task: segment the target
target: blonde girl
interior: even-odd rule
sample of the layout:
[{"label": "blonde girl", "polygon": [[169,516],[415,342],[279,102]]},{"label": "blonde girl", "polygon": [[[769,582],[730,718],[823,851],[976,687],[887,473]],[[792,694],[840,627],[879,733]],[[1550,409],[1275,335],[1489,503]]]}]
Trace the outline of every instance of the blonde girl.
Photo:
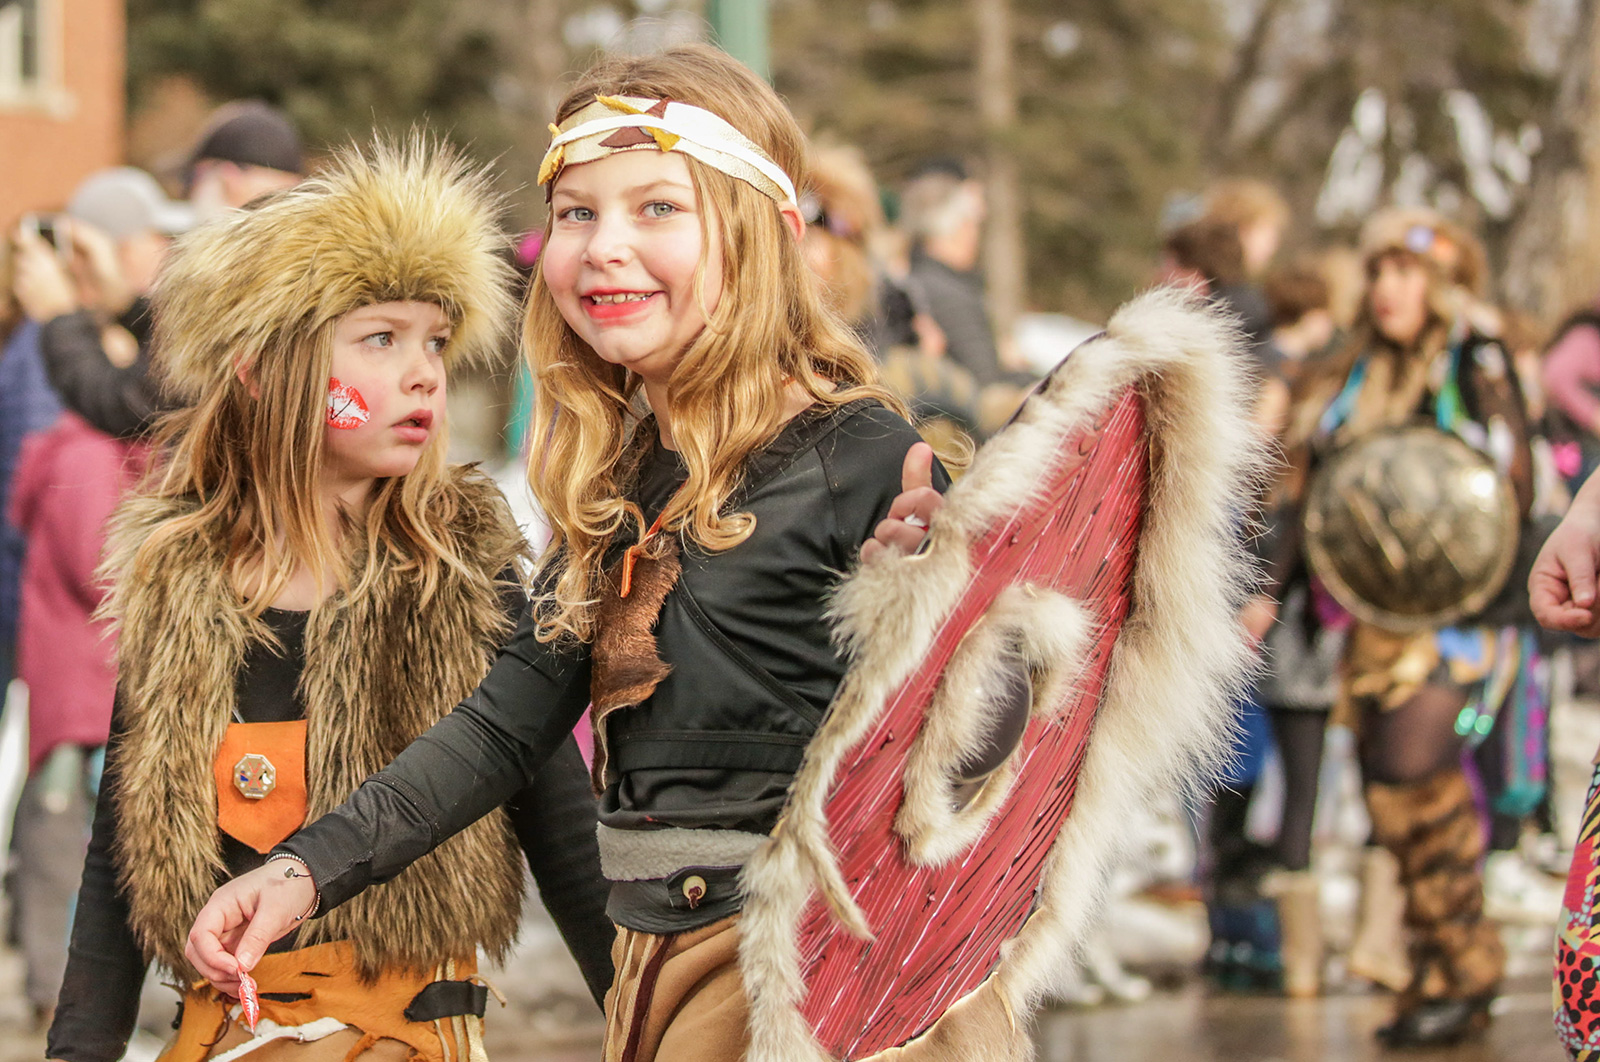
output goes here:
[{"label": "blonde girl", "polygon": [[562,103],[541,178],[550,195],[550,222],[528,309],[525,338],[538,389],[530,480],[554,531],[534,606],[478,691],[337,810],[280,848],[304,861],[308,879],[258,871],[221,889],[195,927],[190,956],[212,981],[228,987],[307,906],[336,907],[409,863],[535,778],[556,742],[592,700],[597,752],[592,779],[601,796],[600,846],[619,973],[608,999],[607,1059],[733,1061],[745,1052],[745,1003],[737,969],[740,867],[775,825],[795,769],[845,670],[823,614],[831,586],[864,553],[918,543],[946,479],[892,397],[875,384],[869,355],[824,304],[800,252],[804,143],[795,122],[769,87],[724,54],[696,45],[645,58],[609,59],[585,75]]},{"label": "blonde girl", "polygon": [[306,873],[294,859],[269,855],[276,844],[341,800],[475,686],[523,608],[519,569],[526,548],[501,496],[480,472],[446,464],[446,382],[451,364],[492,354],[511,311],[501,241],[486,177],[416,138],[404,145],[340,152],[322,175],[193,232],[176,246],[156,292],[159,370],[187,404],[164,425],[160,465],[113,521],[108,611],[120,628],[113,735],[49,1055],[70,1062],[115,1062],[133,1032],[142,980],[152,959],[188,983],[165,1061],[190,1062],[221,1056],[451,1060],[481,1051],[477,952],[503,956],[515,933],[524,886],[517,836],[533,842],[534,869],[562,926],[596,984],[610,979],[591,810],[575,745],[560,743],[537,788],[518,797],[515,813],[487,815],[385,886],[312,923],[304,904],[258,965],[259,1016],[199,979],[183,954],[190,925],[219,881],[256,868],[278,877]]}]

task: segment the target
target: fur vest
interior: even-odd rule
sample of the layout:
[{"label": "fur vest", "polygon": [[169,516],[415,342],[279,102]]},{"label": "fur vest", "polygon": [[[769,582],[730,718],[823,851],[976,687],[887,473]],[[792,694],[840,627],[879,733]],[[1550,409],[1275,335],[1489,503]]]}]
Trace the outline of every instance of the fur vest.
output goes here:
[{"label": "fur vest", "polygon": [[[119,626],[118,661],[122,719],[115,855],[132,928],[145,951],[172,969],[192,975],[182,951],[192,921],[226,872],[221,850],[212,762],[235,708],[235,681],[248,643],[264,636],[265,626],[244,616],[224,570],[222,541],[184,534],[162,542],[145,570],[155,578],[120,577],[106,608]],[[299,689],[307,706],[306,774],[309,822],[332,809],[477,686],[510,628],[497,575],[524,559],[526,547],[502,497],[487,476],[469,469],[454,469],[445,488],[456,513],[449,529],[469,571],[443,570],[433,599],[419,608],[417,581],[391,553],[379,552],[382,569],[368,591],[349,597],[342,593],[309,620]],[[498,811],[451,839],[392,880],[369,890],[300,930],[299,945],[349,939],[365,977],[385,968],[430,969],[447,958],[472,955],[479,946],[498,959],[508,949],[518,925],[523,888],[520,854],[507,816]],[[125,503],[113,524],[106,570],[126,574],[138,548],[162,523],[192,509],[189,502],[138,496]],[[361,578],[364,560],[356,560],[352,586]]]}]

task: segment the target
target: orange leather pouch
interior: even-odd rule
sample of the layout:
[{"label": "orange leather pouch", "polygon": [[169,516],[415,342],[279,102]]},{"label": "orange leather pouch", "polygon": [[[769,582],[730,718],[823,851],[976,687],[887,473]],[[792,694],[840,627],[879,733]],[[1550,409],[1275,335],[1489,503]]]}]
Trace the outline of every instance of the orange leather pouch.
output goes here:
[{"label": "orange leather pouch", "polygon": [[264,854],[303,825],[308,810],[305,770],[306,724],[305,720],[268,723],[230,723],[214,761],[219,826],[224,832]]}]

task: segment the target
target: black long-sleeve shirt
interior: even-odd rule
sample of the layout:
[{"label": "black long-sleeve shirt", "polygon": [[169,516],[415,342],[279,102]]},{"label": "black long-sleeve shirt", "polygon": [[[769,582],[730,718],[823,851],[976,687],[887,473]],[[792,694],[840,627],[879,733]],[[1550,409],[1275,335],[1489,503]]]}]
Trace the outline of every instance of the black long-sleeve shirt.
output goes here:
[{"label": "black long-sleeve shirt", "polygon": [[88,311],[78,311],[53,318],[41,327],[40,346],[48,378],[65,405],[102,432],[121,438],[141,433],[168,406],[151,371],[151,329],[149,302],[140,296],[117,321],[133,335],[138,345],[137,359],[127,367],[117,367],[105,356],[98,323]]},{"label": "black long-sleeve shirt", "polygon": [[[327,910],[389,878],[528,784],[589,703],[590,656],[586,645],[539,642],[530,611],[476,691],[341,805],[279,846],[307,862]],[[809,702],[820,719],[845,671],[843,653],[832,643],[825,615],[829,589],[876,527],[901,489],[901,464],[918,435],[902,419],[878,406],[839,416],[828,434],[788,460],[770,488],[747,500],[760,514],[753,536],[735,548],[709,557],[686,554],[684,579],[701,578],[700,602],[724,635],[777,681]],[[601,823],[621,829],[718,827],[769,830],[780,809],[790,776],[783,771],[678,769],[653,771],[648,787],[627,772],[611,781],[601,803]],[[651,488],[636,497],[648,516],[668,498],[674,454],[657,447],[639,482]],[[677,673],[693,673],[713,686],[730,665],[710,654],[701,660],[666,659]],[[942,491],[949,479],[936,463],[933,484]],[[626,924],[630,913],[612,906],[612,917]],[[705,904],[683,926],[705,916]]]},{"label": "black long-sleeve shirt", "polygon": [[[115,796],[123,784],[138,784],[138,779],[125,779],[117,745],[126,725],[119,705],[114,715],[104,775],[78,899],[64,982],[49,1040],[48,1057],[72,1062],[113,1062],[122,1056],[137,1021],[140,989],[148,963],[130,927],[127,898],[120,887],[112,849],[117,831]],[[578,749],[569,734],[535,787],[506,795],[512,822],[546,906],[575,957],[598,1003],[614,975],[608,952],[615,932],[604,912],[604,894],[595,839],[595,805]],[[305,719],[305,706],[296,688],[303,665],[306,613],[269,609],[263,616],[281,643],[282,650],[260,643],[249,648],[236,684],[239,719],[250,724]],[[222,851],[229,875],[235,876],[260,866],[265,857],[244,843],[222,833]],[[274,942],[272,951],[293,949],[295,933]]]}]

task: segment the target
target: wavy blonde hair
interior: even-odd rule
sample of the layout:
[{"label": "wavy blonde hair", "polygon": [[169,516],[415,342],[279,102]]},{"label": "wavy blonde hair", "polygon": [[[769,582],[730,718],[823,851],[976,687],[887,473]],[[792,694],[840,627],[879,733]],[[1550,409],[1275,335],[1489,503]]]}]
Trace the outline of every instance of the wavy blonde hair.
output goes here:
[{"label": "wavy blonde hair", "polygon": [[[776,203],[748,184],[685,155],[699,202],[702,233],[709,254],[714,237],[723,268],[721,297],[704,330],[684,350],[668,383],[672,430],[689,475],[684,487],[667,505],[661,523],[707,551],[724,551],[744,541],[755,529],[751,514],[722,511],[737,487],[745,458],[773,440],[784,427],[785,390],[793,381],[818,405],[834,407],[867,396],[904,415],[903,405],[878,383],[874,361],[844,323],[828,308]],[[627,529],[644,534],[643,514],[626,497],[653,426],[635,401],[641,382],[633,373],[602,361],[562,318],[540,272],[535,275],[526,315],[525,349],[536,383],[530,485],[553,531],[540,565],[544,592],[537,600],[539,638],[592,638],[607,548]],[[807,180],[805,139],[793,117],[768,85],[728,55],[704,45],[685,45],[650,56],[607,58],[586,72],[557,108],[558,124],[600,95],[636,96],[684,102],[717,113],[762,148],[802,188]],[[706,306],[704,258],[696,273],[696,294]]]},{"label": "wavy blonde hair", "polygon": [[[392,301],[435,302],[453,326],[445,365],[494,357],[514,313],[505,238],[497,222],[500,204],[487,172],[419,132],[407,139],[339,150],[319,175],[187,234],[173,247],[155,290],[157,341],[155,367],[169,390],[190,403],[163,419],[155,435],[165,455],[139,489],[144,497],[194,500],[195,508],[165,522],[134,554],[128,571],[110,573],[118,580],[161,577],[148,569],[158,545],[172,535],[200,535],[215,541],[247,615],[259,617],[303,563],[320,585],[331,577],[347,590],[355,554],[323,519],[321,494],[327,390],[333,362],[333,334],[339,317],[358,307]],[[374,561],[383,547],[421,578],[421,601],[429,600],[445,567],[468,571],[448,532],[461,500],[448,487],[445,423],[441,421],[410,474],[380,481],[362,528],[367,561],[354,593],[363,592],[377,573]]]}]

